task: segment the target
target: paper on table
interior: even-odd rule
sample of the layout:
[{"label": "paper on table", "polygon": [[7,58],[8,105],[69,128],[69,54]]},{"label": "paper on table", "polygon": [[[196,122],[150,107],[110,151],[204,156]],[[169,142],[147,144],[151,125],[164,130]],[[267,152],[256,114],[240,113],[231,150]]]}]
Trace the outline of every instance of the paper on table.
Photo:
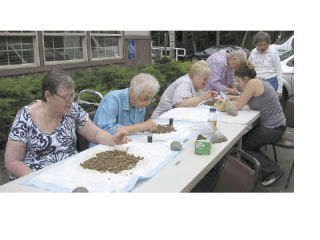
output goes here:
[{"label": "paper on table", "polygon": [[207,121],[208,119],[208,111],[209,111],[207,106],[203,106],[199,107],[181,107],[172,109],[166,112],[159,117],[159,119],[166,119],[173,118],[175,122],[176,121],[187,121],[192,122]]},{"label": "paper on table", "polygon": [[[208,118],[208,113],[210,106],[202,105],[200,105],[196,107],[181,107],[172,109],[165,113],[160,116],[159,119],[163,119],[161,120],[172,118],[176,121],[180,121],[201,122],[206,122]],[[257,111],[251,110],[247,107],[240,111],[239,111],[237,116],[231,116],[229,115],[225,112],[217,112],[217,121],[220,122],[232,123],[243,124],[247,124],[248,120],[252,118],[252,116],[256,115]]]},{"label": "paper on table", "polygon": [[[22,185],[29,185],[55,192],[70,192],[75,188],[79,186],[85,187],[91,192],[128,192],[133,188],[138,180],[150,178],[175,157],[179,152],[171,151],[169,146],[161,142],[149,144],[137,141],[126,144],[129,146],[128,153],[144,157],[143,161],[139,161],[134,169],[124,170],[117,174],[107,172],[103,173],[93,170],[83,168],[80,164],[86,160],[93,157],[98,153],[103,151],[114,150],[114,147],[101,145],[96,146],[64,160],[52,167],[39,173],[23,182]],[[123,145],[124,151],[127,146]]]}]

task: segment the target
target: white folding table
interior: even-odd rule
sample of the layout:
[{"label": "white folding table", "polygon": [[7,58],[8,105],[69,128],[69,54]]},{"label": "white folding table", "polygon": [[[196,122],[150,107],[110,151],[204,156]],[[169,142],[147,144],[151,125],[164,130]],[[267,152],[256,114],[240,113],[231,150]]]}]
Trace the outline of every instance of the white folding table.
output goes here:
[{"label": "white folding table", "polygon": [[[247,120],[244,124],[240,124],[223,122],[218,122],[218,129],[229,139],[225,142],[212,144],[211,152],[210,155],[198,155],[194,153],[195,137],[187,141],[183,146],[183,150],[180,154],[164,167],[161,171],[151,178],[143,181],[139,181],[135,187],[131,192],[189,192],[209,171],[234,145],[238,143],[241,145],[241,137],[251,128],[251,124],[257,119],[259,118],[259,111],[254,114],[250,113]],[[0,186],[0,192],[47,192],[44,190],[29,186],[20,185],[21,182],[31,177],[37,173],[33,172],[16,180]],[[40,171],[52,167],[54,164],[52,165],[38,171]],[[91,151],[89,149],[85,151]]]}]

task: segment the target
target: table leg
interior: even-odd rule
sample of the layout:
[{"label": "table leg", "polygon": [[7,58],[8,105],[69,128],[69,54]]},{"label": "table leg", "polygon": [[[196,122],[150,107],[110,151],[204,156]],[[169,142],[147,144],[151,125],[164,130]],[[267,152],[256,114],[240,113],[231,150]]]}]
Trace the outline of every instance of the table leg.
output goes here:
[{"label": "table leg", "polygon": [[[242,137],[241,137],[236,144],[237,147],[241,149],[242,149]],[[241,157],[241,155],[239,151],[238,150],[236,154],[238,159],[242,158]]]}]

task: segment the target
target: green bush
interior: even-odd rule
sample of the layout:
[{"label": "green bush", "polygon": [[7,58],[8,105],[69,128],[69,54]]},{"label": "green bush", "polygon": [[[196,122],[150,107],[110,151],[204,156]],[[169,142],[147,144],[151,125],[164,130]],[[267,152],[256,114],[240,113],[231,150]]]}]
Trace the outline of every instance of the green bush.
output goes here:
[{"label": "green bush", "polygon": [[17,113],[23,106],[27,105],[37,99],[41,99],[41,84],[43,75],[33,75],[31,76],[23,76],[18,79],[20,80],[14,80],[10,78],[5,78],[0,80],[0,122],[2,123],[0,126],[0,147],[2,148],[6,142],[9,131],[14,118]]},{"label": "green bush", "polygon": [[[140,64],[135,68],[126,68],[116,65],[106,68],[96,69],[86,72],[76,71],[73,77],[75,84],[75,92],[77,93],[84,89],[90,89],[100,92],[103,96],[112,90],[128,88],[132,77],[139,73],[150,73],[158,79],[160,86],[160,90],[156,98],[156,105],[165,90],[174,80],[175,80],[188,72],[192,63],[190,62],[177,62],[165,57],[164,58],[156,59],[153,65]],[[42,80],[45,74],[36,74],[34,75],[22,76],[14,81],[12,78],[6,78],[0,79],[0,122],[2,123],[0,126],[0,147],[3,148],[7,140],[8,133],[15,116],[22,107],[29,104],[37,99],[41,99],[41,86]],[[92,102],[99,102],[99,98],[91,94],[81,94],[81,100]],[[88,111],[93,111],[92,107],[84,108]]]}]

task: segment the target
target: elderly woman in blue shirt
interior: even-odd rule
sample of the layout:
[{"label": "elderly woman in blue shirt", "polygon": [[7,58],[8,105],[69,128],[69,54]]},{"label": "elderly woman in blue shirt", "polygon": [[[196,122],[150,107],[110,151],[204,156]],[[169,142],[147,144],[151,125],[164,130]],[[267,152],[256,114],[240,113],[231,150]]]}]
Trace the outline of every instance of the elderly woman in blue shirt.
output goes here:
[{"label": "elderly woman in blue shirt", "polygon": [[130,87],[125,89],[112,91],[105,95],[101,101],[96,112],[93,122],[99,127],[107,131],[112,134],[116,134],[118,131],[123,130],[127,131],[129,135],[140,131],[151,131],[157,129],[157,124],[150,119],[144,122],[145,116],[146,108],[151,102],[155,95],[159,90],[160,86],[156,78],[150,74],[141,73],[131,78]]}]

